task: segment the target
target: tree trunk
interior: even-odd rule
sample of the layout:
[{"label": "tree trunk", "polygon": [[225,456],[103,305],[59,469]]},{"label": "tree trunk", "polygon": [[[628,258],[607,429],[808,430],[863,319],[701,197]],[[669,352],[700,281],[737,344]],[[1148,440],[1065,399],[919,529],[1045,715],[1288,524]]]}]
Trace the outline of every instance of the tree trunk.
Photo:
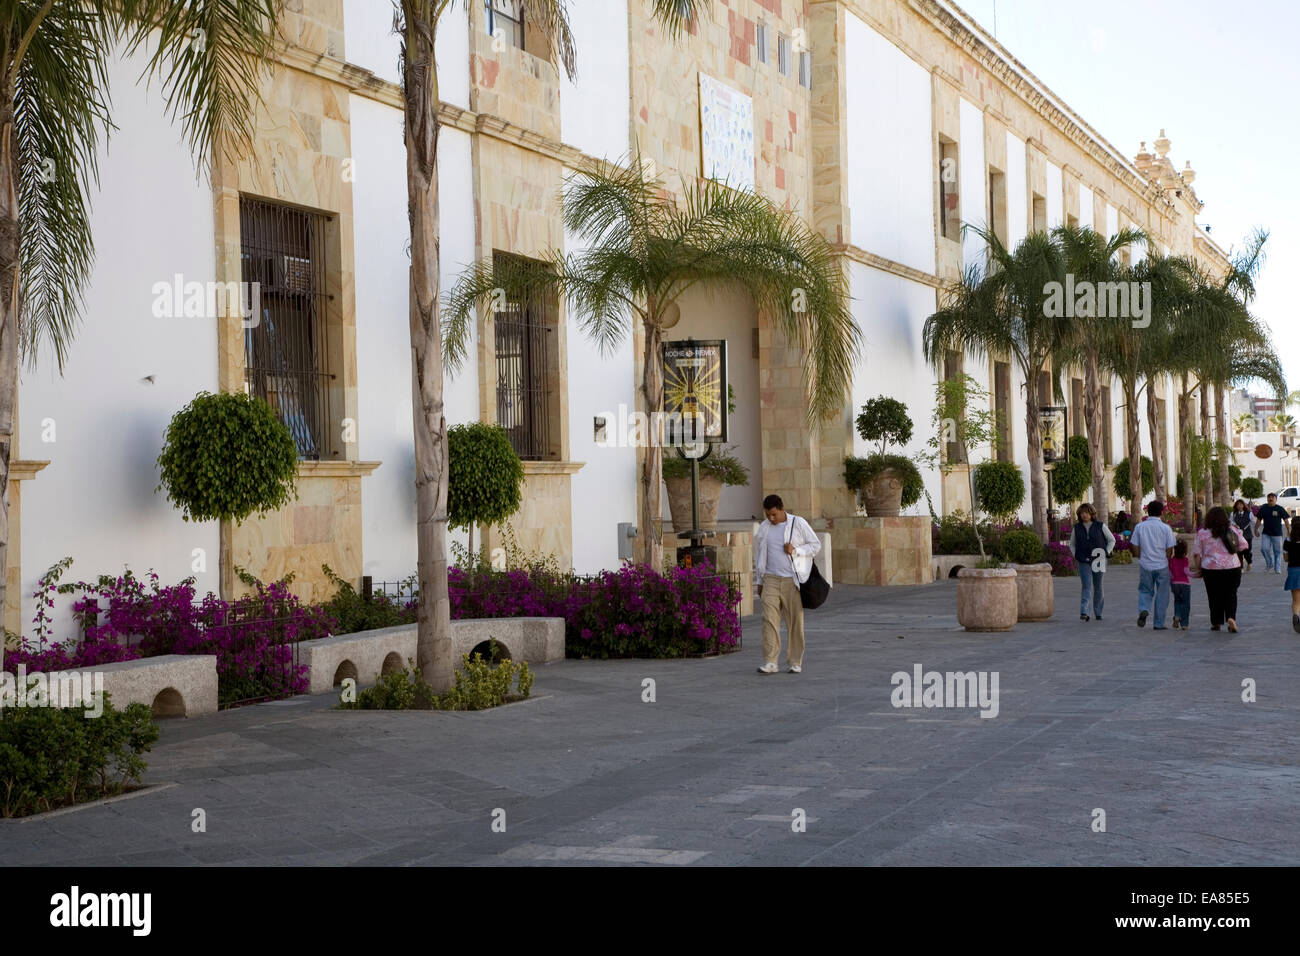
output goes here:
[{"label": "tree trunk", "polygon": [[1162,438],[1162,422],[1158,413],[1157,401],[1152,389],[1152,384],[1148,381],[1147,386],[1146,405],[1149,433],[1152,452],[1151,459],[1153,464],[1154,492],[1156,500],[1165,501],[1168,496],[1166,477],[1164,445]]},{"label": "tree trunk", "polygon": [[1190,454],[1191,419],[1190,396],[1184,375],[1178,401],[1179,431],[1179,465],[1183,483],[1183,507],[1187,528],[1191,531],[1196,531],[1198,526],[1195,520],[1195,494],[1192,482]]},{"label": "tree trunk", "polygon": [[[20,273],[19,240],[20,235],[18,202],[16,195],[17,176],[13,148],[14,118],[13,110],[14,92],[6,83],[0,90],[0,103],[4,104],[0,117],[0,215],[0,376],[4,377],[0,384],[0,615],[5,611],[6,603],[9,490],[9,478],[15,426],[15,416],[18,382],[18,336]],[[0,671],[3,667],[5,640],[0,636]]]},{"label": "tree trunk", "polygon": [[641,563],[658,573],[663,573],[663,546],[658,529],[661,517],[662,456],[663,452],[659,430],[654,424],[662,419],[655,416],[663,410],[663,382],[661,358],[662,331],[655,319],[652,303],[650,313],[652,317],[645,325],[645,348],[643,366],[642,395],[647,420],[651,423],[641,479],[642,486],[640,527]]},{"label": "tree trunk", "polygon": [[1232,508],[1232,492],[1230,480],[1228,456],[1231,444],[1227,429],[1227,409],[1223,393],[1223,384],[1217,383],[1213,386],[1215,403],[1216,431],[1219,445],[1218,449],[1218,467],[1220,487],[1220,501],[1230,512]]},{"label": "tree trunk", "polygon": [[440,282],[439,203],[437,168],[439,98],[434,53],[435,22],[420,18],[409,1],[405,6],[405,131],[411,247],[410,290],[410,330],[412,347],[414,442],[416,472],[418,609],[417,664],[424,680],[440,693],[452,687],[452,654],[447,577],[448,448],[443,398],[443,360],[438,298]]},{"label": "tree trunk", "polygon": [[1207,453],[1204,460],[1201,478],[1203,484],[1204,518],[1212,506],[1213,500],[1213,481],[1211,461],[1212,441],[1210,422],[1209,387],[1203,381],[1199,386],[1200,418],[1201,437],[1206,446]]},{"label": "tree trunk", "polygon": [[[1048,543],[1047,499],[1041,435],[1041,424],[1036,403],[1026,400],[1026,423],[1029,465],[1030,465],[1030,489],[1032,522],[1033,530],[1044,543]],[[1041,368],[1027,375],[1027,399],[1031,396],[1039,378]]]},{"label": "tree trunk", "polygon": [[1089,350],[1085,365],[1085,426],[1089,449],[1093,491],[1092,504],[1096,510],[1098,520],[1106,524],[1109,519],[1109,490],[1106,480],[1103,412],[1109,415],[1110,409],[1101,409],[1100,377],[1096,350]]},{"label": "tree trunk", "polygon": [[1134,516],[1139,514],[1144,495],[1141,471],[1141,451],[1136,391],[1128,382],[1124,383],[1125,406],[1126,443],[1129,468],[1129,515]]}]

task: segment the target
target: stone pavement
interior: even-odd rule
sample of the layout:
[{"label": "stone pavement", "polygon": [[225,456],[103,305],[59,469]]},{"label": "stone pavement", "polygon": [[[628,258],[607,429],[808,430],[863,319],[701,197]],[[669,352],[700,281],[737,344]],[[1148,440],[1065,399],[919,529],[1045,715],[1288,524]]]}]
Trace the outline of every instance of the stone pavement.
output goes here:
[{"label": "stone pavement", "polygon": [[[197,719],[165,722],[146,779],[177,786],[37,821],[0,824],[0,853],[7,865],[616,864],[1300,864],[1300,702],[1300,636],[1292,632],[1282,578],[1256,571],[1243,579],[1240,634],[1210,633],[1203,585],[1194,583],[1193,629],[1185,633],[1136,628],[1136,567],[1109,571],[1105,622],[1078,621],[1078,579],[1057,579],[1055,619],[1002,634],[966,634],[955,623],[955,582],[907,588],[838,587],[825,607],[808,615],[805,673],[759,676],[759,619],[746,618],[744,651],[717,660],[565,662],[540,668],[532,700],[481,714],[334,712],[330,695],[257,706]],[[969,708],[908,709],[891,707],[891,674],[925,670],[998,672],[999,713],[990,719]],[[190,831],[194,809],[205,810],[207,833]],[[655,679],[656,702],[642,702],[643,679]],[[1242,702],[1245,678],[1256,681],[1258,701]],[[1105,810],[1105,832],[1093,832],[1095,809]],[[492,830],[495,810],[504,811],[505,833]],[[793,832],[796,809],[806,817],[806,832]]]}]

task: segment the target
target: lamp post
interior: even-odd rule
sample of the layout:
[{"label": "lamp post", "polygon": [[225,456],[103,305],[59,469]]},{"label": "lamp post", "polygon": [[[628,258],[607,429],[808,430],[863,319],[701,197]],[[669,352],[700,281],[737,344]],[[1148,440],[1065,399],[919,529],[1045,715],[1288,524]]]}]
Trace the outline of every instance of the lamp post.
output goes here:
[{"label": "lamp post", "polygon": [[1052,473],[1057,463],[1068,459],[1067,419],[1067,410],[1066,406],[1040,405],[1039,411],[1043,461],[1047,482],[1047,523],[1049,531],[1049,541],[1055,541],[1058,535],[1059,516],[1053,502]]}]

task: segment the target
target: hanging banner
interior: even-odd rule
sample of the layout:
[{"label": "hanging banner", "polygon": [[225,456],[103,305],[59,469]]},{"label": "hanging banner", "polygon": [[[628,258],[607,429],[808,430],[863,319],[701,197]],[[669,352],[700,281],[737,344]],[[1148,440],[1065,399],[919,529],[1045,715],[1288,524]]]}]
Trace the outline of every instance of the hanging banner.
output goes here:
[{"label": "hanging banner", "polygon": [[725,340],[705,341],[686,340],[662,343],[662,361],[664,385],[663,426],[664,443],[670,447],[696,443],[722,443],[727,441],[727,369]]},{"label": "hanging banner", "polygon": [[1068,459],[1067,426],[1067,408],[1063,406],[1040,406],[1039,413],[1043,460],[1045,464],[1050,464]]}]

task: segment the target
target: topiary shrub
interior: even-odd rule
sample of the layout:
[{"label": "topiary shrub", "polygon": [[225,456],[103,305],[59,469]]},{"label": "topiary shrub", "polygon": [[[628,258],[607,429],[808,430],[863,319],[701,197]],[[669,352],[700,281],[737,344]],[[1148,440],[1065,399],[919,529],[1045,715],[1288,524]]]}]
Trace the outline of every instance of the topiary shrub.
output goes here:
[{"label": "topiary shrub", "polygon": [[1085,436],[1071,436],[1068,441],[1068,459],[1056,463],[1051,473],[1052,495],[1059,502],[1074,502],[1083,500],[1091,485],[1090,457]]},{"label": "topiary shrub", "polygon": [[1247,477],[1242,479],[1240,487],[1242,496],[1250,500],[1264,496],[1264,488],[1261,480],[1255,477]]},{"label": "topiary shrub", "polygon": [[1044,547],[1041,541],[1033,531],[1018,529],[1009,531],[1004,535],[1001,544],[1002,552],[1008,562],[1018,564],[1036,564],[1043,562],[1044,552]]},{"label": "topiary shrub", "polygon": [[897,399],[881,396],[870,400],[864,404],[856,420],[857,433],[866,441],[880,442],[877,454],[885,455],[888,444],[905,445],[912,439],[913,423],[907,412],[906,405]]},{"label": "topiary shrub", "polygon": [[1009,520],[1023,503],[1025,495],[1025,484],[1019,468],[1012,462],[998,461],[987,461],[975,467],[974,474],[974,489],[982,510],[998,519]]},{"label": "topiary shrub", "polygon": [[161,480],[155,491],[166,489],[168,500],[181,510],[184,521],[226,520],[240,522],[252,515],[278,510],[297,497],[295,486],[299,457],[293,435],[264,400],[242,393],[200,393],[170,420],[157,462]]},{"label": "topiary shrub", "polygon": [[522,501],[523,465],[503,428],[483,423],[455,425],[448,430],[449,487],[448,492],[448,522],[451,527],[470,529],[470,551],[473,551],[473,525],[503,522],[517,511]]},{"label": "topiary shrub", "polygon": [[[715,452],[700,461],[699,466],[700,475],[715,477],[725,486],[745,486],[749,484],[750,476],[748,469],[738,458],[728,454]],[[664,479],[689,478],[691,473],[690,461],[674,453],[663,455],[662,475]]]},{"label": "topiary shrub", "polygon": [[906,508],[916,503],[924,492],[924,482],[919,470],[913,461],[901,455],[884,455],[876,454],[866,458],[846,457],[844,462],[845,466],[844,477],[849,488],[858,491],[867,483],[873,480],[886,470],[891,470],[896,473],[903,485],[901,502],[901,507]]},{"label": "topiary shrub", "polygon": [[[1113,471],[1113,491],[1119,499],[1128,499],[1131,493],[1129,469],[1129,461],[1127,456],[1115,465]],[[1154,489],[1154,473],[1153,464],[1150,458],[1142,456],[1140,462],[1140,470],[1142,490],[1144,496],[1151,493]]]}]

